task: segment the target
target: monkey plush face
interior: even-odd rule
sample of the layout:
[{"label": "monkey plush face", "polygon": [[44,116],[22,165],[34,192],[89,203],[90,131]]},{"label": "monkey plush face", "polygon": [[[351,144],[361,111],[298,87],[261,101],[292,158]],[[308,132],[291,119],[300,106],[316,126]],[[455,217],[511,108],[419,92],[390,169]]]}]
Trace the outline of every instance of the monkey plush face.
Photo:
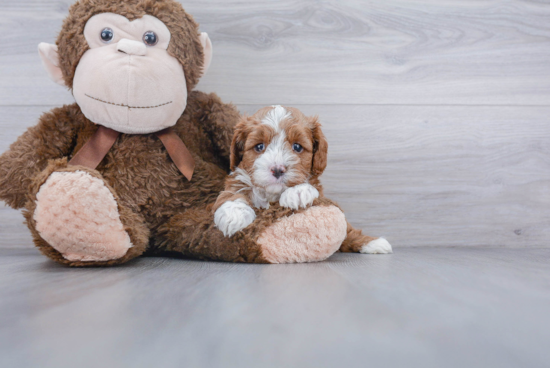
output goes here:
[{"label": "monkey plush face", "polygon": [[148,133],[158,131],[175,124],[186,107],[187,93],[184,71],[178,60],[168,54],[167,50],[171,35],[166,26],[157,18],[147,15],[131,22],[121,14],[103,13],[90,18],[85,27],[84,34],[90,48],[82,57],[76,69],[73,84],[73,94],[84,115],[91,121],[123,133]]},{"label": "monkey plush face", "polygon": [[[196,65],[202,67],[202,74],[206,71],[211,59],[212,51],[211,44],[206,33],[192,34],[192,28],[197,26],[192,21],[181,19],[191,24],[192,40],[188,44],[202,47],[202,51],[182,49],[177,39],[175,47],[171,30],[161,19],[138,10],[130,19],[114,12],[102,12],[89,17],[82,25],[82,32],[77,43],[86,43],[79,60],[63,60],[63,49],[58,53],[57,45],[39,44],[40,55],[51,77],[57,82],[72,88],[74,98],[85,116],[94,123],[128,134],[142,134],[155,132],[174,125],[185,110],[188,92],[191,87],[184,65],[191,64],[187,61],[193,56],[203,58]],[[195,70],[190,70],[188,66],[186,70],[194,74],[191,79],[195,82],[199,79]],[[59,37],[58,44],[65,44],[72,39]],[[175,10],[184,13],[180,5],[176,4]],[[169,9],[167,8],[158,16],[165,16]],[[74,71],[62,65],[64,61]],[[74,5],[82,6],[86,1]],[[73,50],[66,50],[68,54]]]}]

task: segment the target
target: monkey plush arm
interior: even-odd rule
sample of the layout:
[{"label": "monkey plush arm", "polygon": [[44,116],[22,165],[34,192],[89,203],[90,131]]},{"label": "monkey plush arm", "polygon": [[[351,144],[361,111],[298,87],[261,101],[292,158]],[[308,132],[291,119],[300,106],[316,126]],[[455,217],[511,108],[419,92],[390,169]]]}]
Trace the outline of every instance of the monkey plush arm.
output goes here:
[{"label": "monkey plush arm", "polygon": [[4,201],[14,209],[22,208],[25,204],[29,186],[36,175],[46,168],[48,160],[68,156],[73,147],[74,127],[71,121],[71,111],[74,106],[66,106],[62,108],[57,108],[43,115],[36,126],[30,128],[15,141],[6,152],[0,156],[0,199]]},{"label": "monkey plush arm", "polygon": [[209,136],[220,157],[229,163],[230,155],[230,149],[233,136],[234,128],[240,118],[240,114],[234,105],[223,103],[219,97],[214,93],[207,94],[199,91],[193,91],[190,96],[188,104],[188,108],[194,118],[199,120],[201,126]]}]

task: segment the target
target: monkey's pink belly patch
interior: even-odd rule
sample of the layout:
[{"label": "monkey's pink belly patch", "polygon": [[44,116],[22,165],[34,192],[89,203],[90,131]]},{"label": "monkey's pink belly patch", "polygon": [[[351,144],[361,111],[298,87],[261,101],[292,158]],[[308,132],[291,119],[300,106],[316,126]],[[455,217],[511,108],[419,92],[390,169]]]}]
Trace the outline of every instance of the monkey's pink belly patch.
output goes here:
[{"label": "monkey's pink belly patch", "polygon": [[335,206],[324,207],[318,206],[311,208],[304,212],[286,217],[278,221],[266,229],[259,237],[258,243],[262,248],[262,253],[267,260],[272,263],[292,263],[315,262],[324,260],[330,256],[339,249],[347,234],[347,224],[344,214]]},{"label": "monkey's pink belly patch", "polygon": [[105,261],[117,259],[123,257],[132,245],[130,239],[121,222],[116,201],[113,195],[101,180],[81,171],[74,172],[54,172],[42,186],[37,195],[37,206],[33,217],[36,222],[36,227],[42,238],[63,255],[68,261]]}]

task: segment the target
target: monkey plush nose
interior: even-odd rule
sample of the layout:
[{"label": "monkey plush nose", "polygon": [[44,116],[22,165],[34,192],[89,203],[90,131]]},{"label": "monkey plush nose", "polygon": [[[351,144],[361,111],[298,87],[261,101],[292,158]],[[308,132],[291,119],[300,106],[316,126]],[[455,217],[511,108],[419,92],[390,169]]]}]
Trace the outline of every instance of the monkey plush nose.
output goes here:
[{"label": "monkey plush nose", "polygon": [[146,45],[142,42],[126,39],[121,39],[117,45],[117,51],[125,53],[129,55],[144,56],[146,55]]}]

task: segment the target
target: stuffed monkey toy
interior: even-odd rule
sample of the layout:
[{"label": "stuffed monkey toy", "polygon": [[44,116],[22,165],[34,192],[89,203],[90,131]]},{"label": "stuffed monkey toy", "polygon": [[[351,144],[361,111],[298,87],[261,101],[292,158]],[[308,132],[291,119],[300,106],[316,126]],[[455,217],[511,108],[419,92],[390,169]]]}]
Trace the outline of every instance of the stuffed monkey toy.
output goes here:
[{"label": "stuffed monkey toy", "polygon": [[[239,114],[233,105],[223,103],[216,95],[193,91],[199,79],[207,71],[212,55],[212,45],[206,33],[199,33],[197,24],[175,0],[80,0],[71,6],[55,45],[40,43],[38,52],[52,80],[72,90],[76,103],[53,109],[41,116],[37,125],[28,129],[0,158],[0,198],[13,208],[22,209],[35,243],[42,253],[60,263],[71,266],[103,266],[121,264],[144,254],[178,254],[189,257],[222,261],[268,263],[321,261],[339,249],[348,232],[343,212],[328,199],[317,199],[312,206],[295,210],[274,206],[258,214],[251,225],[227,238],[214,224],[212,208],[230,170],[230,146]],[[326,166],[326,150],[316,154],[319,166]],[[279,256],[290,242],[294,247],[290,255]]]}]

